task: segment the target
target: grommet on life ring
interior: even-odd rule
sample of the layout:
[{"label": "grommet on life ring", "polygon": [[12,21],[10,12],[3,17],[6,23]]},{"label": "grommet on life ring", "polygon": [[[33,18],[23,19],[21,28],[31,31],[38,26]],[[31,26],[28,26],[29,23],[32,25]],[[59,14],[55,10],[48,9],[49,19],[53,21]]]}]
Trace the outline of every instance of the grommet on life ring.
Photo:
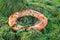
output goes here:
[{"label": "grommet on life ring", "polygon": [[36,29],[37,30],[41,30],[45,28],[47,24],[48,21],[46,17],[42,14],[36,11],[27,9],[28,10],[20,11],[22,12],[17,12],[13,14],[9,17],[9,22],[8,20],[9,26],[11,26],[13,30],[24,30],[25,29],[24,26],[20,25],[16,24],[18,25],[15,25],[17,20],[21,17],[24,16],[29,16],[30,15],[35,17],[39,19],[37,20],[41,21],[37,24],[33,26],[29,26],[26,30]]}]

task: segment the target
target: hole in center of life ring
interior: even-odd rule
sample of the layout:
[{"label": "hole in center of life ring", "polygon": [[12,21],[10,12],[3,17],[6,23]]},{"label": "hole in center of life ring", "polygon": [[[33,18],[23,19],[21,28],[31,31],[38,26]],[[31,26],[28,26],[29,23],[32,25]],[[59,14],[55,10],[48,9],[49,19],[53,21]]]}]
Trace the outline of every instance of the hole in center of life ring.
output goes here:
[{"label": "hole in center of life ring", "polygon": [[31,16],[24,16],[20,18],[19,18],[16,23],[17,24],[24,26],[25,29],[29,27],[30,26],[32,26],[37,24],[41,21],[38,20],[38,18]]}]

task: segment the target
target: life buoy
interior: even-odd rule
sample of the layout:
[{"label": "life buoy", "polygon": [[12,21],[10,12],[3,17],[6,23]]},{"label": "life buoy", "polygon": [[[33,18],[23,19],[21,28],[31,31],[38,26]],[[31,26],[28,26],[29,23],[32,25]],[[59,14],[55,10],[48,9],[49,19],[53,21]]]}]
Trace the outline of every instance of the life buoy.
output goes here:
[{"label": "life buoy", "polygon": [[27,9],[28,10],[25,10],[21,12],[17,12],[13,14],[9,17],[9,22],[8,20],[9,26],[11,26],[13,30],[24,30],[25,29],[24,26],[20,25],[16,24],[18,25],[15,25],[17,20],[21,17],[24,16],[29,16],[30,15],[35,17],[39,19],[40,22],[37,24],[33,26],[28,27],[27,30],[36,29],[37,30],[41,30],[45,28],[47,24],[48,21],[46,17],[42,14],[36,11]]}]

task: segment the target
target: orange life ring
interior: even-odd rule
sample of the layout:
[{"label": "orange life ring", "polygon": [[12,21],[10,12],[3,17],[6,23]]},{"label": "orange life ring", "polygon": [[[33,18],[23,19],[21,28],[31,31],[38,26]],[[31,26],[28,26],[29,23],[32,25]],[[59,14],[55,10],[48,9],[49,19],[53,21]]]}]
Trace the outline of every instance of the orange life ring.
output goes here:
[{"label": "orange life ring", "polygon": [[[29,16],[30,15],[35,17],[39,19],[41,21],[39,23],[33,26],[28,27],[27,30],[34,29],[41,30],[45,28],[47,24],[48,21],[46,17],[42,14],[36,11],[27,9],[28,10],[25,10],[21,12],[17,12],[13,14],[9,17],[9,22],[8,20],[9,26],[11,26],[13,30],[24,30],[25,28],[21,25],[15,25],[16,22],[20,17],[25,16]],[[13,27],[13,25],[14,25],[14,26]]]}]

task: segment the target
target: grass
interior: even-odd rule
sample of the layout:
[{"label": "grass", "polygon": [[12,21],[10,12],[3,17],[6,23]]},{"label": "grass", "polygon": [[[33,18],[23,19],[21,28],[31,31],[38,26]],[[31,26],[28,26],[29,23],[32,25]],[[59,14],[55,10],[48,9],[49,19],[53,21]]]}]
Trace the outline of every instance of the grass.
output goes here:
[{"label": "grass", "polygon": [[[36,1],[28,0],[27,2],[26,0],[2,0],[0,1],[0,40],[60,40],[60,0],[40,0],[40,1],[39,0],[35,0]],[[15,31],[11,29],[11,27],[8,25],[8,19],[10,15],[13,14],[15,12],[21,11],[26,9],[32,9],[32,10],[35,10],[41,13],[44,15],[48,18],[48,25],[46,26],[46,28],[41,31],[38,31],[38,30],[31,30],[26,32],[26,31],[21,31],[20,29],[19,31]],[[21,18],[20,23],[21,23],[21,25],[24,25],[24,26],[27,25],[27,26],[32,24],[38,20],[32,17],[23,17]],[[23,23],[24,19],[25,21],[27,20],[27,22]],[[34,22],[30,21],[33,20]],[[32,19],[30,20],[30,19]],[[35,19],[35,20],[34,20]],[[32,23],[31,22],[32,22]],[[31,24],[30,23],[31,23]]]},{"label": "grass", "polygon": [[38,19],[32,16],[25,16],[21,17],[21,18],[17,20],[16,24],[23,25],[26,29],[28,26],[32,26],[38,23],[40,21]]}]

